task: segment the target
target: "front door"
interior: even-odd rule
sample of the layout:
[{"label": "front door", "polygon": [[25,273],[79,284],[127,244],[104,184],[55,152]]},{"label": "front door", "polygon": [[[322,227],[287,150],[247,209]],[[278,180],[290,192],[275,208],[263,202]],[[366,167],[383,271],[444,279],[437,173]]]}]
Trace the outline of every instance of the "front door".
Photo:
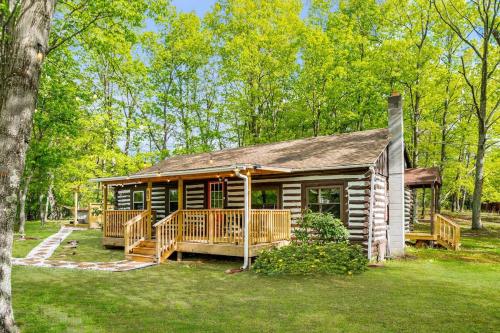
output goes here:
[{"label": "front door", "polygon": [[224,182],[220,182],[219,181],[215,182],[209,182],[208,205],[208,209],[220,209],[224,208]]}]

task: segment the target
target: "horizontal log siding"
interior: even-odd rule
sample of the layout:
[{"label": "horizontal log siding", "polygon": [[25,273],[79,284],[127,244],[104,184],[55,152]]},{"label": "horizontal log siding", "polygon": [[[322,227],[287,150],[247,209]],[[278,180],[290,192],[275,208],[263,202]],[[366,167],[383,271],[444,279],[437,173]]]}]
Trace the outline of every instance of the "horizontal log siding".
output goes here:
[{"label": "horizontal log siding", "polygon": [[205,209],[205,186],[202,182],[202,184],[189,184],[185,185],[185,197],[186,209]]},{"label": "horizontal log siding", "polygon": [[405,232],[410,232],[413,228],[412,222],[413,210],[413,195],[412,190],[406,187],[404,191],[405,199],[404,205],[405,209]]},{"label": "horizontal log siding", "polygon": [[227,208],[232,209],[244,209],[244,185],[243,180],[227,180]]},{"label": "horizontal log siding", "polygon": [[116,210],[130,210],[131,208],[131,193],[130,188],[120,187],[115,187],[115,204]]},{"label": "horizontal log siding", "polygon": [[368,243],[368,221],[370,197],[370,180],[365,178],[355,180],[351,180],[347,182],[347,188],[345,189],[347,201],[348,202],[347,227],[349,231],[349,240],[353,243],[361,244],[366,251]]},{"label": "horizontal log siding", "polygon": [[166,193],[167,189],[165,185],[157,184],[159,185],[153,184],[152,191],[152,196],[151,200],[152,204],[152,210],[156,212],[156,222],[166,217],[166,206],[167,204],[166,199],[167,201]]},{"label": "horizontal log siding", "polygon": [[301,216],[302,210],[302,187],[301,183],[282,183],[282,201],[283,209],[289,210],[291,211],[292,229],[296,227],[297,223]]},{"label": "horizontal log siding", "polygon": [[387,244],[387,205],[388,201],[387,192],[387,179],[384,175],[375,174],[374,195],[373,215],[372,226],[372,258],[377,258],[382,259],[385,255],[385,251]]}]

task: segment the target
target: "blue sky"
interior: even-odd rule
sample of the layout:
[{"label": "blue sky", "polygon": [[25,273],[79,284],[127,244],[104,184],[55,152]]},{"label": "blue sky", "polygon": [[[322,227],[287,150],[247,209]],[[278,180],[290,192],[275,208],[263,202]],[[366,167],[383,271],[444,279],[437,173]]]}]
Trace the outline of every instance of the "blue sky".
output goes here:
[{"label": "blue sky", "polygon": [[202,16],[208,11],[209,11],[212,6],[216,1],[217,0],[173,0],[172,3],[179,11],[188,12],[194,11],[197,15],[201,17]]}]

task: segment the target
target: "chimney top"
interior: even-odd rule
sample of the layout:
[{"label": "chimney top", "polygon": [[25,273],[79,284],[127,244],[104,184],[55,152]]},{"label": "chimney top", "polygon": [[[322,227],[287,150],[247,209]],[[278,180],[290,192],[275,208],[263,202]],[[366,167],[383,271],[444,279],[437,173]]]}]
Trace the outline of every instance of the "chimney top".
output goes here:
[{"label": "chimney top", "polygon": [[400,96],[399,92],[398,92],[394,90],[393,90],[391,94],[391,96]]}]

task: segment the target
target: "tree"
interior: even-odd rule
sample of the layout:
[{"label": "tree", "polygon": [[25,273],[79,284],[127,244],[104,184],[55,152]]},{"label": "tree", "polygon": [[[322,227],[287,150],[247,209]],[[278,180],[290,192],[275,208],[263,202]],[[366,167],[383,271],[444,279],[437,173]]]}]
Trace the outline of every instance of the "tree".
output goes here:
[{"label": "tree", "polygon": [[49,35],[50,23],[54,10],[55,0],[45,0],[17,1],[2,1],[0,16],[0,23],[4,28],[1,35],[0,102],[0,165],[8,175],[0,179],[0,250],[0,330],[4,332],[13,332],[17,331],[14,320],[11,302],[11,257],[13,233],[13,224],[15,219],[17,199],[21,179],[24,168],[27,147],[31,132],[32,120],[35,108],[42,62],[47,49]]},{"label": "tree", "polygon": [[237,141],[238,146],[279,140],[290,136],[290,130],[287,126],[285,119],[291,107],[292,92],[291,85],[298,66],[298,33],[302,28],[302,22],[300,18],[301,2],[294,0],[264,1],[242,0],[221,0],[216,3],[212,12],[207,15],[206,21],[212,32],[221,83],[220,89],[224,100],[223,108],[232,134],[231,141]]},{"label": "tree", "polygon": [[441,19],[468,47],[461,57],[461,73],[469,89],[472,99],[472,105],[477,121],[478,136],[475,163],[474,192],[472,199],[472,229],[482,229],[481,209],[484,175],[485,154],[488,147],[488,132],[497,121],[496,112],[500,103],[500,98],[495,73],[500,60],[498,49],[500,42],[499,30],[500,22],[498,18],[500,7],[500,1],[482,0],[473,1],[435,0],[434,6]]}]

